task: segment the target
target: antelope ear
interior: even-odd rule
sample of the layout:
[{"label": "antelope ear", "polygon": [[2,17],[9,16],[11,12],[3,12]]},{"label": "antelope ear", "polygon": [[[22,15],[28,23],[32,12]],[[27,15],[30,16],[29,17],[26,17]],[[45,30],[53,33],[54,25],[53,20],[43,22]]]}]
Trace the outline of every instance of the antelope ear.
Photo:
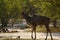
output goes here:
[{"label": "antelope ear", "polygon": [[21,15],[24,14],[25,10],[24,9],[21,13]]}]

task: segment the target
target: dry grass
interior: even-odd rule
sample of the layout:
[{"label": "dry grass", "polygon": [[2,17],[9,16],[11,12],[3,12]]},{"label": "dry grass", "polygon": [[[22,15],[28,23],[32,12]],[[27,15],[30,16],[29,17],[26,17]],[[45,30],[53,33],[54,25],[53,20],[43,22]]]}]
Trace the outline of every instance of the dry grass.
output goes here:
[{"label": "dry grass", "polygon": [[[57,28],[53,27],[49,27],[52,33],[53,32],[60,32],[60,27],[55,27]],[[46,32],[46,28],[44,27],[37,27],[36,30],[38,32]],[[30,30],[26,31],[28,32],[32,31]]]},{"label": "dry grass", "polygon": [[[53,27],[49,27],[52,33],[53,32],[60,32],[60,27],[55,27],[57,28]],[[37,27],[37,32],[46,32],[46,28],[44,27]]]}]

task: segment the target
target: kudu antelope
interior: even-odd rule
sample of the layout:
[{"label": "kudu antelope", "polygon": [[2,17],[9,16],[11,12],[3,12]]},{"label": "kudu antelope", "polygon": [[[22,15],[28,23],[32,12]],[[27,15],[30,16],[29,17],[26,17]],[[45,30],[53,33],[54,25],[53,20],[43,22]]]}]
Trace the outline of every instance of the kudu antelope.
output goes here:
[{"label": "kudu antelope", "polygon": [[25,19],[27,23],[27,24],[31,25],[32,29],[32,33],[31,36],[33,40],[33,31],[35,33],[35,37],[34,40],[36,40],[36,29],[37,25],[44,25],[46,27],[47,33],[45,40],[47,40],[48,32],[50,33],[51,39],[52,40],[53,40],[50,29],[49,28],[50,18],[43,16],[33,15],[31,18],[25,11],[25,9],[21,14],[21,16],[22,14]]}]

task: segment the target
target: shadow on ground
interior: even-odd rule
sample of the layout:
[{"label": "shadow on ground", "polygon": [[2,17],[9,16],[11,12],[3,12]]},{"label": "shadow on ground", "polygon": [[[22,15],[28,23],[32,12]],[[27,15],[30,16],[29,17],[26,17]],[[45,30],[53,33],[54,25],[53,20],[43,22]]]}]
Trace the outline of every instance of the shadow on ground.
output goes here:
[{"label": "shadow on ground", "polygon": [[[20,38],[15,39],[11,39],[7,38],[8,39],[0,39],[3,40],[33,40],[31,39],[18,39]],[[45,40],[43,39],[36,39],[39,40]],[[54,40],[60,40],[58,39],[52,39]],[[51,39],[47,39],[50,40],[51,40]]]}]

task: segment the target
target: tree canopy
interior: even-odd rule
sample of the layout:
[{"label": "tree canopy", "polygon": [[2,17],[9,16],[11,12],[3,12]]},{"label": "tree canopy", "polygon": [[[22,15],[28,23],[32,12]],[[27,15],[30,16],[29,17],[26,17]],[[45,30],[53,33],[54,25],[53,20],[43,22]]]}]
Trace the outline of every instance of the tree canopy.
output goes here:
[{"label": "tree canopy", "polygon": [[[52,19],[60,19],[60,0],[0,0],[0,18],[1,20],[4,20],[2,24],[4,24],[4,21],[5,21],[5,23],[7,23],[7,20],[6,19],[20,19],[21,15],[20,15],[22,11],[24,10],[25,7],[27,10],[26,10],[29,14],[38,14],[38,15],[46,16],[52,18]],[[2,21],[1,22],[2,22]]]},{"label": "tree canopy", "polygon": [[60,19],[60,15],[59,17],[60,13],[60,0],[0,0],[0,19],[1,17],[6,18],[20,18],[20,14],[24,7],[27,7],[27,10],[29,10],[29,13],[34,13],[45,16],[49,16],[48,17]]}]

